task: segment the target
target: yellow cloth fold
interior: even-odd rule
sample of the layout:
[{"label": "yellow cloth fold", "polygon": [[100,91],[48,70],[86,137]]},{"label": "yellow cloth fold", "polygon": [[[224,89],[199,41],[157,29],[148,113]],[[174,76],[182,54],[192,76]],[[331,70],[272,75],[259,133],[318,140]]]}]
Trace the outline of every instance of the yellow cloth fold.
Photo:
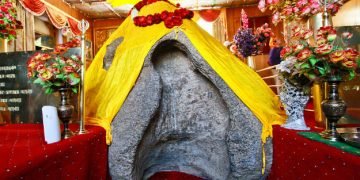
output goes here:
[{"label": "yellow cloth fold", "polygon": [[[111,143],[111,129],[110,125],[112,120],[123,104],[135,83],[141,71],[145,58],[148,54],[152,46],[162,37],[174,30],[183,32],[206,61],[225,82],[232,90],[250,109],[261,122],[263,126],[262,137],[264,143],[266,138],[272,135],[272,124],[282,124],[285,118],[281,115],[278,100],[273,92],[265,83],[260,76],[228,51],[224,46],[199,27],[196,23],[190,20],[184,20],[182,26],[171,29],[166,28],[163,23],[158,24],[146,27],[136,27],[129,16],[114,33],[110,37],[105,43],[103,47],[99,50],[87,72],[85,82],[86,118],[87,124],[99,125],[105,128],[107,132],[107,143]],[[111,66],[108,71],[102,69],[103,65],[103,61],[106,51],[106,47],[118,37],[124,37],[124,39],[117,49]],[[143,7],[138,15],[147,15],[162,12],[163,10],[174,11],[175,7],[169,3],[163,2],[156,2],[156,3]]]}]

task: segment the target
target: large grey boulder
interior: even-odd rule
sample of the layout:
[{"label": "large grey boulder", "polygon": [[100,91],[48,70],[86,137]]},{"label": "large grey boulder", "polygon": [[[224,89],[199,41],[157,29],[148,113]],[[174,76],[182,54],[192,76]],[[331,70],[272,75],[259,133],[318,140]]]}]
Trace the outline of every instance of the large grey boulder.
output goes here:
[{"label": "large grey boulder", "polygon": [[[267,164],[265,174],[261,174],[262,164],[262,145],[261,138],[262,126],[260,122],[249,109],[232,91],[225,83],[204,60],[183,33],[179,32],[179,34],[171,33],[165,36],[154,45],[147,56],[142,70],[136,83],[112,123],[112,130],[113,140],[109,150],[109,163],[110,173],[113,179],[147,179],[157,172],[162,171],[178,171],[208,179],[263,179],[269,171],[272,161],[272,146],[270,138],[265,145],[266,159]],[[116,46],[107,48],[107,57],[111,57],[117,46],[123,40],[118,40]],[[107,66],[112,64],[107,58]]]}]

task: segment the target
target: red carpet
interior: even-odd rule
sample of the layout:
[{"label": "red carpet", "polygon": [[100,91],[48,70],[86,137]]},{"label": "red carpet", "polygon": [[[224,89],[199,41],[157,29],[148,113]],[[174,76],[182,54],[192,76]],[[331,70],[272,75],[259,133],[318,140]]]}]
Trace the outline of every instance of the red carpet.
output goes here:
[{"label": "red carpet", "polygon": [[202,180],[204,179],[195,176],[186,174],[181,172],[159,172],[155,174],[149,179],[152,180]]}]

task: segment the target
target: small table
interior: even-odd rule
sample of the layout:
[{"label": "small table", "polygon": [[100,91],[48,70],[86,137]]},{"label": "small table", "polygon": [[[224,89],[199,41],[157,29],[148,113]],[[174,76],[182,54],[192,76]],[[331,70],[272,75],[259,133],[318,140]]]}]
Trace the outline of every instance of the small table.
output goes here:
[{"label": "small table", "polygon": [[[279,126],[273,126],[273,162],[271,172],[267,180],[309,179],[325,180],[334,179],[360,179],[360,156],[354,155],[323,143],[311,140],[297,134],[300,131],[286,129]],[[314,117],[310,115],[306,115],[305,118],[307,125],[311,127],[311,131],[320,131],[313,128]]]},{"label": "small table", "polygon": [[[11,125],[0,126],[0,175],[1,179],[85,179],[106,179],[108,173],[107,158],[108,153],[105,136],[105,129],[95,126],[85,126],[89,133],[81,135],[77,135],[68,139],[52,144],[48,144],[44,141],[43,128],[43,124],[9,124]],[[78,129],[78,125],[70,125],[70,129],[74,131]]]}]

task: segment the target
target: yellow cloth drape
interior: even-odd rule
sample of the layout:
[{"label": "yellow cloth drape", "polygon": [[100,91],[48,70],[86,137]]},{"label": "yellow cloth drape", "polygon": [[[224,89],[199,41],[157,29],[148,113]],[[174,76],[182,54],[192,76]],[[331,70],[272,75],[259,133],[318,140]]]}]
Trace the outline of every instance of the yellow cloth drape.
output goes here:
[{"label": "yellow cloth drape", "polygon": [[[248,67],[233,55],[220,43],[203,30],[194,22],[190,20],[184,20],[182,26],[171,29],[166,28],[163,23],[158,24],[146,27],[136,27],[129,16],[121,25],[109,38],[97,54],[87,72],[85,83],[86,113],[87,117],[86,120],[88,124],[99,125],[105,128],[107,132],[107,143],[111,143],[111,122],[122,105],[134,85],[141,71],[145,58],[148,54],[151,48],[160,38],[173,31],[182,31],[190,40],[193,45],[205,60],[233,91],[251,110],[261,122],[263,126],[262,137],[263,143],[267,139],[265,138],[272,135],[272,124],[282,124],[285,118],[281,116],[278,101],[275,95],[258,74]],[[106,52],[106,47],[118,37],[124,37],[123,41],[117,49],[111,66],[107,71],[103,69],[103,59]],[[164,10],[172,11],[176,10],[174,6],[165,2],[157,2],[151,5],[145,6],[139,13],[139,15],[145,15],[158,13]]]},{"label": "yellow cloth drape", "polygon": [[46,11],[49,17],[49,18],[54,26],[58,29],[61,29],[65,27],[68,21],[68,19],[63,13],[48,6],[47,8],[46,6]]}]

